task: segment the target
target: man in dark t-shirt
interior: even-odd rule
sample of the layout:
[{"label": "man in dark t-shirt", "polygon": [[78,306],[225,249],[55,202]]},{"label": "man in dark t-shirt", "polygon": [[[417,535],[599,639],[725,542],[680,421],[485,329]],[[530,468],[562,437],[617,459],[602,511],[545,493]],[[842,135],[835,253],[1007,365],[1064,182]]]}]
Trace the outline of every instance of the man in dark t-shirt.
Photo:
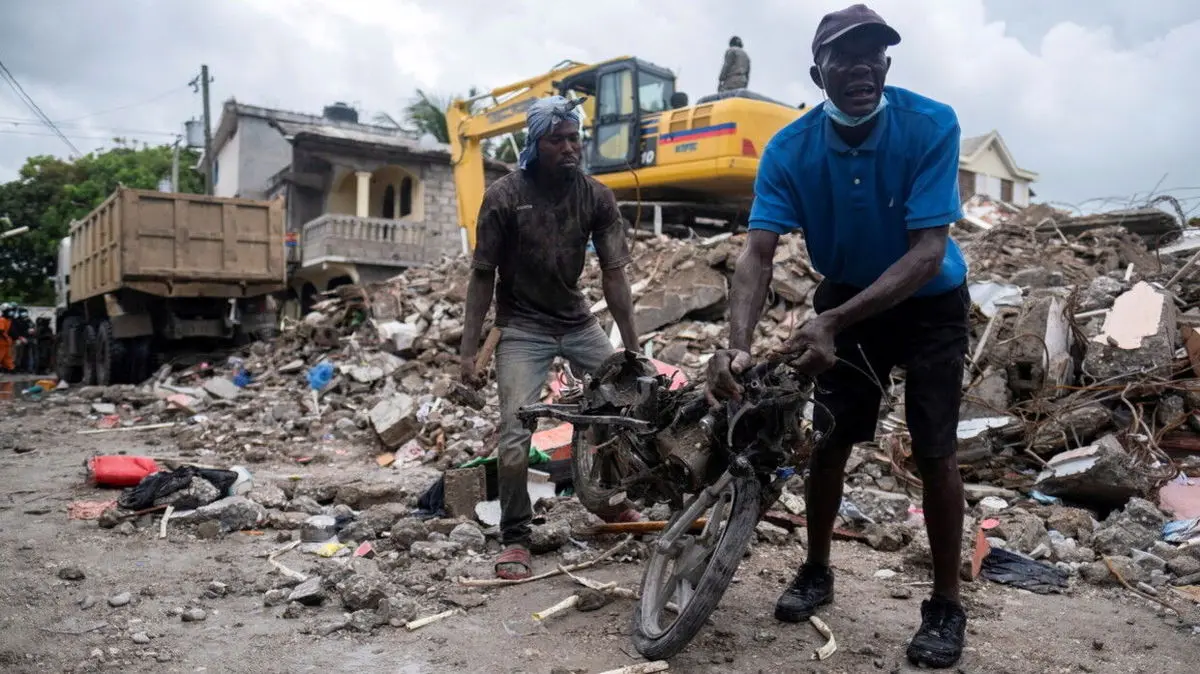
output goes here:
[{"label": "man in dark t-shirt", "polygon": [[594,246],[601,267],[603,293],[627,351],[637,351],[631,294],[624,268],[631,260],[624,225],[612,190],[580,171],[582,152],[579,117],[573,101],[557,96],[536,101],[527,114],[527,140],[519,162],[519,170],[497,180],[485,193],[478,220],[461,351],[461,378],[476,389],[484,384],[474,365],[484,318],[496,294],[496,326],[502,330],[495,356],[501,411],[498,476],[501,505],[501,535],[505,548],[495,564],[498,577],[516,579],[532,575],[528,547],[532,509],[527,489],[530,433],[516,418],[518,408],[538,401],[554,358],[562,356],[577,370],[592,372],[614,351],[608,337],[594,316],[578,285],[586,260],[589,239]]}]

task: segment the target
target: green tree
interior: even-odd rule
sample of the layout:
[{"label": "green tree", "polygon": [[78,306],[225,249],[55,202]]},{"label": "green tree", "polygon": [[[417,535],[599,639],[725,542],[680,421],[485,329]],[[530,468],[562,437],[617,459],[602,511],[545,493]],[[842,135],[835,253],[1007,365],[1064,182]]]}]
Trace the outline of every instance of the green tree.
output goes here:
[{"label": "green tree", "polygon": [[511,164],[517,163],[519,150],[524,147],[527,135],[525,129],[513,132],[512,136],[516,144],[516,150],[507,137],[501,137],[493,140],[491,144],[491,156],[495,160]]},{"label": "green tree", "polygon": [[[408,129],[422,136],[428,133],[442,143],[450,143],[450,135],[446,114],[451,101],[467,98],[472,98],[478,95],[478,89],[471,86],[466,96],[454,95],[446,97],[429,93],[417,88],[415,96],[404,109],[404,119]],[[514,164],[517,160],[517,153],[505,136],[487,140],[483,146],[488,156],[496,160]],[[518,148],[523,147],[526,133],[522,130],[513,134]],[[390,117],[381,115],[378,119],[390,121]]]},{"label": "green tree", "polygon": [[[417,89],[416,95],[404,109],[404,117],[411,130],[423,136],[428,133],[442,143],[450,143],[450,138],[446,114],[450,101],[461,98],[457,96],[446,98]],[[473,87],[469,92],[467,97],[473,97],[476,93]]]},{"label": "green tree", "polygon": [[[170,177],[173,149],[167,145],[139,145],[123,139],[114,139],[114,148],[87,154],[71,163],[48,155],[28,158],[17,179],[0,185],[0,216],[7,216],[13,227],[29,226],[29,232],[0,241],[0,299],[30,304],[51,304],[53,300],[53,278],[57,262],[58,241],[68,234],[71,222],[84,216],[98,205],[120,185],[133,188],[156,189],[161,180]],[[180,150],[180,192],[202,193],[203,177],[191,167],[198,162],[198,153],[191,150]]]}]

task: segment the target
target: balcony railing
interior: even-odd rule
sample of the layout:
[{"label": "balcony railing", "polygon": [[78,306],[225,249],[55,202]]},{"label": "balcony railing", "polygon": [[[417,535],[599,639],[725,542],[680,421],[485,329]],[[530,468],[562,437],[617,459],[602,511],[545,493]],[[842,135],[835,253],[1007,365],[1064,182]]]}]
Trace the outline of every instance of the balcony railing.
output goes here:
[{"label": "balcony railing", "polygon": [[426,224],[381,218],[362,217],[340,214],[325,214],[305,224],[299,242],[301,266],[306,266],[323,262],[343,262],[402,267],[415,266],[425,263]]}]

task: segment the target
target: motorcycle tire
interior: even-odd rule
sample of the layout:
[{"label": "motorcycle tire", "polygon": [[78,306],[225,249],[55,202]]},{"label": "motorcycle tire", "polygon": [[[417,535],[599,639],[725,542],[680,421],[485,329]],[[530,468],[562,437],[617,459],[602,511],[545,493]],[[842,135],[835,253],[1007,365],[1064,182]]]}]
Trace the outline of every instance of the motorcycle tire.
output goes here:
[{"label": "motorcycle tire", "polygon": [[[591,475],[591,465],[583,458],[590,455],[593,448],[610,437],[604,428],[596,426],[577,429],[573,434],[571,460],[573,490],[580,503],[592,513],[606,521],[610,521],[631,506],[626,499],[615,505],[611,502],[621,489],[605,486],[597,482]],[[620,476],[607,475],[610,480]]]},{"label": "motorcycle tire", "polygon": [[[684,649],[698,633],[717,606],[728,587],[755,533],[755,527],[759,519],[762,486],[756,477],[733,477],[730,483],[734,493],[725,527],[694,592],[693,598],[680,612],[671,626],[654,636],[648,634],[643,624],[643,602],[647,601],[646,589],[654,555],[658,554],[651,544],[651,559],[647,560],[641,586],[640,599],[633,614],[632,641],[638,652],[649,660],[660,660],[670,658]],[[667,528],[685,512],[682,508],[674,514]]]}]

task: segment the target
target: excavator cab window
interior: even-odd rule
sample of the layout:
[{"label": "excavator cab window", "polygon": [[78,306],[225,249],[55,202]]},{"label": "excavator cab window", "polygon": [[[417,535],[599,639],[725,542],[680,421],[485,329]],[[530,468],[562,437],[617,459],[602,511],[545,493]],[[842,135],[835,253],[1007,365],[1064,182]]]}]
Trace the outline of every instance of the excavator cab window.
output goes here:
[{"label": "excavator cab window", "polygon": [[638,95],[639,109],[642,114],[657,114],[671,108],[670,101],[674,92],[674,80],[657,75],[646,70],[639,70],[638,75]]},{"label": "excavator cab window", "polygon": [[602,172],[628,167],[633,162],[637,139],[634,132],[638,121],[635,79],[636,71],[630,61],[601,68],[597,73],[598,77],[596,112],[589,155],[588,167],[591,172]]}]

